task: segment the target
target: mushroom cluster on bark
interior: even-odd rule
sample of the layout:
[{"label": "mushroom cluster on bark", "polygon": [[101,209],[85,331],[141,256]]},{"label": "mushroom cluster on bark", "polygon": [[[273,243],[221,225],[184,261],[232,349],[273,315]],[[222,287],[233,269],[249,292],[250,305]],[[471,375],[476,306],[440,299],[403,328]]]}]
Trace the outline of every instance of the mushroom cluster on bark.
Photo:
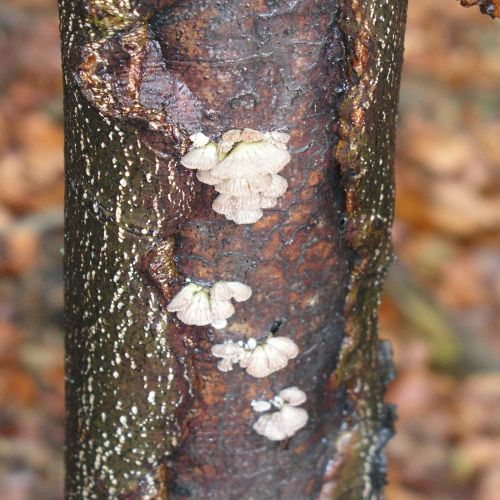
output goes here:
[{"label": "mushroom cluster on bark", "polygon": [[308,414],[306,410],[297,407],[304,403],[307,398],[305,393],[297,387],[289,387],[279,392],[277,396],[270,401],[252,401],[252,408],[257,412],[266,412],[274,407],[277,410],[260,416],[253,426],[253,429],[259,434],[273,441],[280,441],[288,438],[292,436],[299,430],[305,426],[308,420]]},{"label": "mushroom cluster on bark", "polygon": [[[218,194],[212,205],[213,210],[238,224],[253,224],[263,216],[263,209],[275,207],[279,197],[284,195],[288,187],[288,181],[279,174],[291,159],[287,146],[289,135],[277,131],[265,132],[246,128],[229,130],[222,135],[218,144],[200,131],[190,136],[192,147],[181,159],[181,164],[188,169],[194,169],[198,180],[214,187]],[[189,325],[211,325],[216,328],[225,328],[228,319],[236,311],[230,300],[243,301],[251,297],[251,288],[238,282],[218,281],[211,287],[190,283],[179,292],[167,306],[168,311],[177,313],[178,319]],[[271,333],[265,339],[227,340],[211,347],[211,354],[218,359],[217,368],[223,372],[230,372],[238,364],[249,375],[256,378],[262,378],[286,367],[289,361],[298,355],[300,349],[292,339],[282,336],[276,336]],[[262,414],[253,427],[256,432],[273,441],[287,439],[307,424],[308,411],[297,407],[306,401],[306,394],[295,386],[283,390],[270,401],[261,400],[252,402],[253,409],[258,412],[267,412],[273,408],[277,411]]]},{"label": "mushroom cluster on bark", "polygon": [[263,215],[263,209],[269,209],[276,205],[279,197],[287,191],[288,183],[285,178],[278,174],[291,159],[287,146],[289,139],[288,134],[275,131],[265,133],[251,129],[235,130],[224,132],[218,145],[202,133],[193,134],[190,138],[193,147],[181,160],[181,164],[188,168],[197,170],[197,178],[202,182],[213,186],[218,193],[212,205],[213,210],[238,224],[251,224],[257,222]]},{"label": "mushroom cluster on bark", "polygon": [[232,370],[234,364],[239,364],[240,367],[245,368],[247,373],[252,376],[258,378],[266,377],[275,372],[286,367],[288,361],[296,357],[299,351],[298,347],[292,339],[281,336],[273,336],[271,335],[262,341],[257,341],[251,337],[247,342],[242,342],[235,343],[231,340],[223,343],[212,346],[212,354],[216,357],[221,359],[218,363],[218,369],[222,371],[228,371]]},{"label": "mushroom cluster on bark", "polygon": [[177,313],[177,318],[184,323],[188,325],[204,326],[210,324],[216,328],[224,328],[227,323],[227,319],[235,313],[234,305],[231,303],[231,299],[240,302],[248,300],[252,296],[252,291],[250,287],[244,284],[233,281],[218,281],[211,287],[207,287],[194,283],[190,283],[181,289],[170,302],[167,306],[167,311]]}]

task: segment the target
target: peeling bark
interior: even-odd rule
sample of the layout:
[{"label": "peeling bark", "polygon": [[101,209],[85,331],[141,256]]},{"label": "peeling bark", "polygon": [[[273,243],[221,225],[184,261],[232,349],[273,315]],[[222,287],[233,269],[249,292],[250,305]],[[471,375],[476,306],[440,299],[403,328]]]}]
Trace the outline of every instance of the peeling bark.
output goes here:
[{"label": "peeling bark", "polygon": [[[377,338],[377,313],[383,281],[392,255],[389,233],[393,215],[393,149],[406,5],[406,0],[269,0],[250,3],[235,1],[115,0],[60,0],[66,127],[66,244],[65,249],[67,348],[67,498],[318,498],[379,498],[386,477],[382,449],[392,433],[393,410],[383,402],[385,384],[391,375],[390,352]],[[215,138],[228,129],[245,127],[289,132],[292,161],[283,171],[290,187],[277,206],[254,225],[237,225],[212,212],[213,188],[203,185],[178,162],[189,146],[188,134],[201,131]],[[252,286],[253,298],[239,305],[226,330],[185,326],[166,313],[165,306],[188,278],[205,281],[236,280]],[[284,369],[264,379],[252,379],[243,370],[219,373],[209,346],[225,339],[261,338],[271,329],[291,338],[300,346],[300,355]],[[307,392],[308,425],[285,443],[273,443],[254,433],[251,399],[267,398],[293,384]]]}]

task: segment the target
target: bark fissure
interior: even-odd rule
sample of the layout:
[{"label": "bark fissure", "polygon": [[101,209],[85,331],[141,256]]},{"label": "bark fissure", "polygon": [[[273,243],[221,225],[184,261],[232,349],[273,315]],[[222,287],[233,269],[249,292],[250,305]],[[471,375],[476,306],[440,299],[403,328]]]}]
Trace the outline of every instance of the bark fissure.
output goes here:
[{"label": "bark fissure", "polygon": [[[388,372],[387,351],[378,346],[376,316],[382,281],[391,256],[389,233],[392,216],[392,155],[405,1],[270,0],[253,4],[236,1],[96,0],[60,1],[65,82],[67,189],[66,198],[66,286],[68,415],[67,490],[68,498],[167,498],[231,498],[315,498],[333,486],[336,498],[377,498],[383,483],[382,448],[391,433],[391,409],[383,404],[384,380]],[[256,224],[238,226],[212,212],[213,188],[202,185],[178,162],[188,146],[187,134],[201,131],[215,138],[228,129],[245,127],[289,132],[292,161],[283,171],[290,187],[277,208],[268,210]],[[189,278],[209,284],[219,280],[236,280],[252,286],[253,298],[239,306],[226,330],[185,326],[164,311],[166,304]],[[284,369],[258,381],[241,371],[220,373],[209,347],[226,339],[260,338],[277,329],[300,345],[300,355]],[[283,388],[296,384],[308,394],[309,425],[286,443],[271,443],[251,430],[256,417],[249,403],[253,399],[271,398]]]},{"label": "bark fissure", "polygon": [[[403,45],[403,38],[406,9],[403,3],[381,2],[377,5],[363,2],[342,2],[340,25],[345,35],[351,71],[349,89],[340,109],[340,139],[337,152],[345,195],[346,224],[345,233],[345,253],[350,256],[350,278],[345,309],[346,327],[336,375],[336,383],[346,386],[351,406],[350,415],[337,439],[339,455],[326,475],[325,491],[333,491],[333,498],[377,498],[385,481],[385,461],[381,451],[392,435],[393,408],[383,403],[385,385],[392,375],[390,352],[377,336],[377,315],[383,284],[392,256],[390,229],[393,218],[393,177],[392,173],[395,123]],[[342,453],[344,449],[349,450],[351,457]]]}]

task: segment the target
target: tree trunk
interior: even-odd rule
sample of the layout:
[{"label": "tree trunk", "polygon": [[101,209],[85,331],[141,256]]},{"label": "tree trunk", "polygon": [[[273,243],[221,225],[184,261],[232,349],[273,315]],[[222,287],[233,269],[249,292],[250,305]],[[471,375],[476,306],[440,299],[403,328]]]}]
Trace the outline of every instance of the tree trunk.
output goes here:
[{"label": "tree trunk", "polygon": [[[65,248],[67,347],[67,498],[158,498],[234,499],[379,498],[386,477],[382,449],[392,433],[393,410],[383,402],[384,386],[391,374],[389,347],[377,339],[377,313],[383,281],[392,256],[390,230],[393,214],[393,150],[406,6],[406,0],[271,0],[248,2],[233,0],[60,0],[66,127],[66,239]],[[202,131],[213,138],[230,129],[247,127],[264,131],[288,131],[292,161],[282,171],[290,186],[284,197],[255,224],[236,225],[211,209],[215,193],[178,162],[189,146],[189,134]],[[253,298],[239,305],[226,330],[185,326],[164,309],[188,278],[202,281],[235,280],[252,286]],[[241,371],[219,372],[209,347],[217,341],[262,337],[270,330],[294,339],[301,352],[286,368],[260,380]],[[250,404],[253,399],[272,398],[282,388],[296,385],[307,393],[308,424],[286,442],[271,442],[251,429],[256,417]]]}]

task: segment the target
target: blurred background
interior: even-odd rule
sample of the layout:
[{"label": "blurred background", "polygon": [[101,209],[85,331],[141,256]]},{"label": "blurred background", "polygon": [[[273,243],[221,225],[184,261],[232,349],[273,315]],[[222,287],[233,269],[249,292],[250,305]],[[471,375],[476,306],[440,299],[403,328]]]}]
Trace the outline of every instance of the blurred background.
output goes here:
[{"label": "blurred background", "polygon": [[[398,405],[397,434],[386,449],[389,459],[388,500],[496,500],[500,498],[500,337],[494,334],[500,330],[500,197],[500,23],[480,14],[477,8],[464,10],[456,0],[410,0],[404,74],[402,83],[397,156],[397,204],[394,241],[398,257],[389,278],[381,316],[381,336],[392,341],[399,378],[389,388],[388,399]],[[63,379],[62,284],[63,124],[57,10],[55,0],[1,0],[0,9],[0,497],[7,500],[62,499],[64,391]]]}]

